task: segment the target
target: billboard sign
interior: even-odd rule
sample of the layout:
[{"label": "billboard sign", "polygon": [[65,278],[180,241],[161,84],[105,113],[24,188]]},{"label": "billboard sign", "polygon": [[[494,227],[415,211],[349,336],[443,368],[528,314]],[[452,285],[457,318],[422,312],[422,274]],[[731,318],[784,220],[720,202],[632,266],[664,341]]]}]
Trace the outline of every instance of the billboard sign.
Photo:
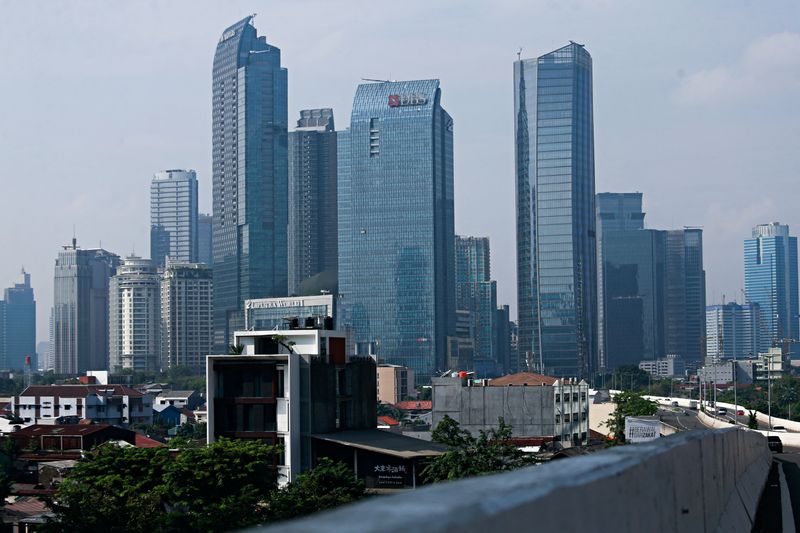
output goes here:
[{"label": "billboard sign", "polygon": [[654,440],[660,437],[661,424],[660,420],[656,418],[634,417],[625,417],[625,440],[631,443],[646,442]]}]

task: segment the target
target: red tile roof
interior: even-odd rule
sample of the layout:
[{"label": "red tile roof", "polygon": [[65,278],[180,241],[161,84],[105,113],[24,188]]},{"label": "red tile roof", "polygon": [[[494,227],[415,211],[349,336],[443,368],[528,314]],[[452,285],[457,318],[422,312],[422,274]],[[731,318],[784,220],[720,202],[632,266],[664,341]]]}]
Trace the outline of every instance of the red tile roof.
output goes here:
[{"label": "red tile roof", "polygon": [[136,432],[135,439],[135,447],[140,448],[150,448],[165,447],[166,444],[147,437]]},{"label": "red tile roof", "polygon": [[44,386],[40,385],[27,387],[19,396],[34,397],[48,396],[76,398],[82,398],[92,394],[104,395],[108,389],[113,390],[113,396],[144,397],[142,393],[125,385],[113,384],[107,385],[54,385]]},{"label": "red tile roof", "polygon": [[557,378],[540,374],[525,372],[518,373],[504,376],[490,380],[488,384],[490,386],[530,386],[553,385],[557,379]]},{"label": "red tile roof", "polygon": [[378,420],[381,424],[391,426],[396,426],[400,424],[398,421],[391,417],[387,416],[378,416]]},{"label": "red tile roof", "polygon": [[6,503],[3,509],[3,513],[23,517],[27,517],[39,515],[51,511],[44,502],[38,498],[32,497],[19,497],[12,503]]},{"label": "red tile roof", "polygon": [[401,410],[432,410],[432,401],[428,400],[408,400],[406,401],[402,401],[395,404],[393,406]]}]

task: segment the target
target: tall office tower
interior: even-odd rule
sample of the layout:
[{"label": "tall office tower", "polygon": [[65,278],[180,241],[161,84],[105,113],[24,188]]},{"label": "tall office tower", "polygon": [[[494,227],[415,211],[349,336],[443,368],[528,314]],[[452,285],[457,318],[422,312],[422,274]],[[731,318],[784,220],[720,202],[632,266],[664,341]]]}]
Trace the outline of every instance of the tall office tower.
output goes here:
[{"label": "tall office tower", "polygon": [[136,371],[160,371],[162,367],[161,357],[160,278],[156,267],[152,261],[132,255],[126,258],[110,281],[109,286],[109,370],[117,372],[127,368]]},{"label": "tall office tower", "polygon": [[686,361],[701,361],[704,357],[705,347],[704,336],[706,331],[705,274],[703,262],[702,228],[687,228],[682,230],[670,230],[666,232],[665,312],[665,353],[682,356]]},{"label": "tall office tower", "polygon": [[151,240],[150,245],[152,261],[156,267],[164,267],[166,257],[176,261],[193,262],[198,261],[198,188],[195,170],[167,170],[156,173],[151,182]]},{"label": "tall office tower", "polygon": [[598,340],[597,346],[598,352],[598,369],[602,371],[607,367],[605,332],[606,326],[604,314],[605,310],[603,248],[603,233],[614,231],[637,230],[644,228],[644,213],[642,209],[642,193],[635,192],[633,193],[598,193],[595,200],[596,210],[597,275],[597,308],[598,326],[597,330]]},{"label": "tall office tower", "polygon": [[213,225],[213,253],[215,350],[219,353],[226,352],[236,330],[244,327],[243,302],[248,299],[287,295],[287,228],[288,206],[287,183],[287,70],[281,67],[280,49],[268,43],[263,35],[259,37],[248,16],[225,30],[217,44],[213,66],[212,107]]},{"label": "tall office tower", "polygon": [[706,307],[706,358],[714,363],[718,362],[723,359],[739,359],[756,357],[759,352],[758,306],[754,304],[741,305],[734,302],[730,302],[720,305],[714,305]]},{"label": "tall office tower", "polygon": [[380,362],[408,366],[414,371],[417,381],[425,384],[434,371],[446,368],[447,338],[455,332],[455,286],[453,166],[453,121],[441,105],[441,92],[438,79],[360,84],[355,96],[349,129],[338,134],[339,278],[343,324],[353,326],[358,353],[375,353]]},{"label": "tall office tower", "polygon": [[301,110],[296,130],[289,134],[289,171],[288,288],[289,294],[319,294],[321,289],[336,293],[338,279],[337,190],[337,142],[332,109]]},{"label": "tall office tower", "polygon": [[54,281],[53,332],[54,365],[56,374],[78,374],[90,370],[103,370],[108,368],[109,343],[108,314],[109,279],[115,274],[120,261],[117,255],[102,249],[79,249],[75,238],[70,245],[64,246],[55,263]]},{"label": "tall office tower", "polygon": [[495,318],[495,356],[498,363],[499,367],[503,374],[515,373],[519,371],[517,365],[518,364],[512,353],[511,342],[511,331],[513,324],[510,319],[510,308],[507,304],[496,307]]},{"label": "tall office tower", "polygon": [[582,45],[573,43],[537,58],[514,62],[515,131],[519,337],[520,358],[537,362],[540,372],[561,376],[586,376],[595,370],[597,353],[595,201],[591,56]]},{"label": "tall office tower", "polygon": [[161,300],[162,364],[166,367],[187,367],[195,371],[205,370],[205,356],[213,353],[212,274],[210,268],[203,264],[192,264],[167,262],[161,282]]},{"label": "tall office tower", "polygon": [[616,231],[607,231],[604,227],[602,235],[602,246],[603,284],[602,288],[604,317],[601,327],[603,331],[603,354],[602,367],[609,372],[621,365],[638,365],[640,361],[657,359],[666,355],[665,321],[666,231],[639,229]]},{"label": "tall office tower", "polygon": [[211,266],[213,262],[213,240],[212,236],[213,232],[213,215],[200,213],[198,216],[198,255],[197,262]]},{"label": "tall office tower", "polygon": [[30,283],[30,274],[22,269],[19,280],[12,287],[4,289],[4,298],[0,303],[0,348],[0,368],[14,370],[24,369],[26,355],[31,357],[32,370],[37,368],[36,337],[36,303],[34,299],[34,292]]},{"label": "tall office tower", "polygon": [[752,238],[744,240],[745,289],[747,301],[758,305],[760,328],[759,351],[766,352],[770,346],[780,346],[783,341],[789,340],[793,343],[800,339],[800,333],[798,327],[798,259],[797,238],[789,235],[789,226],[774,222],[769,224],[762,224],[753,228]]},{"label": "tall office tower", "polygon": [[500,371],[496,350],[496,333],[497,293],[496,282],[490,280],[490,254],[489,239],[485,237],[468,237],[456,236],[455,246],[456,252],[456,309],[469,311],[473,326],[473,362],[475,371],[482,377],[495,377]]}]

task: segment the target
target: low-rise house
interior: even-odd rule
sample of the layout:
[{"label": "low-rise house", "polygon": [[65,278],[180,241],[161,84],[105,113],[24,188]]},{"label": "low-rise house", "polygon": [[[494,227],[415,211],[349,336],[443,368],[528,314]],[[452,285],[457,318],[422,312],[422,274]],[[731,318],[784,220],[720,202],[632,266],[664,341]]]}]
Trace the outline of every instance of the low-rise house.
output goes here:
[{"label": "low-rise house", "polygon": [[198,392],[194,391],[164,390],[155,397],[154,401],[154,405],[173,405],[178,408],[189,408],[191,411],[203,403],[203,398]]},{"label": "low-rise house", "polygon": [[18,430],[9,436],[22,451],[29,451],[51,453],[77,452],[87,451],[110,440],[121,440],[135,445],[135,432],[107,424],[46,425],[37,424]]},{"label": "low-rise house", "polygon": [[153,406],[154,412],[154,420],[168,426],[177,426],[181,424],[181,409],[173,405],[165,404],[158,404]]},{"label": "low-rise house", "polygon": [[11,398],[11,411],[27,423],[40,423],[61,417],[77,417],[81,419],[90,419],[96,422],[120,426],[138,423],[150,425],[153,419],[152,399],[147,395],[124,385],[55,385],[29,386],[22,393]]}]

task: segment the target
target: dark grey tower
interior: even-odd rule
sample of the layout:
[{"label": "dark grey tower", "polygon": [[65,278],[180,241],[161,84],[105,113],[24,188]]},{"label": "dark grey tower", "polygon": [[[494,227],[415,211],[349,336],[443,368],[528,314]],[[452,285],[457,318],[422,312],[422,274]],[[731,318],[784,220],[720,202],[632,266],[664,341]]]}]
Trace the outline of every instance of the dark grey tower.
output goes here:
[{"label": "dark grey tower", "polygon": [[320,289],[336,293],[338,272],[337,199],[337,137],[332,109],[301,110],[296,130],[289,134],[289,255],[288,274],[290,294],[319,294]]},{"label": "dark grey tower", "polygon": [[121,260],[118,256],[103,249],[79,249],[74,237],[70,246],[64,246],[56,261],[54,277],[53,336],[54,361],[56,374],[74,374],[83,373],[87,370],[102,370],[107,368],[109,348],[108,305],[110,277],[114,275]]},{"label": "dark grey tower", "polygon": [[281,67],[280,50],[258,35],[249,16],[224,30],[218,43],[213,63],[212,110],[213,214],[214,342],[216,351],[223,351],[230,342],[233,330],[244,328],[243,305],[245,299],[280,296],[287,294],[287,223],[288,207],[287,184],[287,70]]}]

